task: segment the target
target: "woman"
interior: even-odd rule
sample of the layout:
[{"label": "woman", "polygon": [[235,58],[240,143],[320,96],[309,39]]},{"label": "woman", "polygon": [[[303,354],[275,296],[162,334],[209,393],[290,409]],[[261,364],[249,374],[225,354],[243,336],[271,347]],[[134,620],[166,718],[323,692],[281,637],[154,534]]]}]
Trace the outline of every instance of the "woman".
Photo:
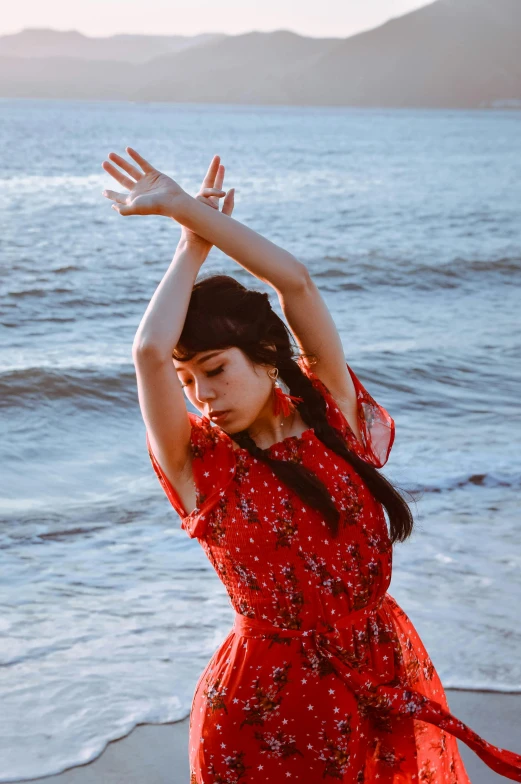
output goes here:
[{"label": "woman", "polygon": [[[125,148],[136,165],[112,152],[102,166],[130,193],[104,192],[121,215],[156,214],[172,217],[184,227],[175,257],[149,304],[135,337],[133,353],[148,450],[155,471],[187,534],[198,539],[227,590],[235,611],[234,626],[199,678],[191,707],[189,751],[191,784],[233,784],[296,781],[306,784],[328,778],[345,782],[468,784],[469,780],[459,754],[456,737],[468,744],[495,772],[521,782],[521,756],[489,744],[450,713],[441,681],[411,621],[387,592],[391,578],[392,544],[410,536],[413,522],[407,503],[378,469],[386,463],[396,434],[393,418],[372,397],[345,360],[341,341],[325,304],[305,268],[295,257],[233,219],[233,191],[222,191],[224,168],[215,155],[196,199],[130,148]],[[194,282],[213,244],[276,290],[290,328],[272,311],[267,295],[247,289],[228,276],[218,275]],[[181,388],[201,416],[187,413]],[[299,347],[295,362],[291,334]]]}]

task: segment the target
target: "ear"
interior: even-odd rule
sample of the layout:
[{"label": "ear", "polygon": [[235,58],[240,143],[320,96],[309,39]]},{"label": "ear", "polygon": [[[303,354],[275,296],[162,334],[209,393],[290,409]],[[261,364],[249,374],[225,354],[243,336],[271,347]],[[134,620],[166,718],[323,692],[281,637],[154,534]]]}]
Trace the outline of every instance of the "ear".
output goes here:
[{"label": "ear", "polygon": [[262,362],[256,363],[261,367],[267,370],[273,369],[276,365],[275,359],[277,347],[276,344],[269,342],[265,341],[261,341],[262,347],[264,349],[271,350],[273,353],[273,361],[267,362]]}]

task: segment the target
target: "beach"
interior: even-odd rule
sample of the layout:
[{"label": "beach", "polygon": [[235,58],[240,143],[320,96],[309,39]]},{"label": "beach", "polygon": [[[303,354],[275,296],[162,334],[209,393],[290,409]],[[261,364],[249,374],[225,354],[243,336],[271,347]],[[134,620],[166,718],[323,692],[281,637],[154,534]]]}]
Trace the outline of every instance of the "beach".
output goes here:
[{"label": "beach", "polygon": [[[189,784],[188,758],[187,753],[189,723],[188,718],[180,722],[161,725],[140,724],[125,738],[110,743],[97,759],[86,765],[69,769],[58,775],[30,780],[50,784]],[[447,697],[452,712],[490,743],[514,751],[521,752],[521,695],[495,692],[483,692],[446,689]],[[472,784],[493,784],[507,780],[496,774],[480,760],[478,756],[463,743],[457,741]]]}]

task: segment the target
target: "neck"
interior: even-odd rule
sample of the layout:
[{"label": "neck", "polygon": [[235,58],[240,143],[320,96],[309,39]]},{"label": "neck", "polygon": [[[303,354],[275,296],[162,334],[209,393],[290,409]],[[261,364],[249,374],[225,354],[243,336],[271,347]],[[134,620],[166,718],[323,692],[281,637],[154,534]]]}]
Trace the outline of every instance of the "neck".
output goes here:
[{"label": "neck", "polygon": [[265,421],[260,425],[258,419],[248,430],[249,434],[253,439],[259,448],[265,449],[275,443],[277,443],[288,436],[293,435],[292,431],[299,427],[303,421],[298,413],[295,408],[285,419],[280,413],[275,419],[272,414],[270,423]]}]

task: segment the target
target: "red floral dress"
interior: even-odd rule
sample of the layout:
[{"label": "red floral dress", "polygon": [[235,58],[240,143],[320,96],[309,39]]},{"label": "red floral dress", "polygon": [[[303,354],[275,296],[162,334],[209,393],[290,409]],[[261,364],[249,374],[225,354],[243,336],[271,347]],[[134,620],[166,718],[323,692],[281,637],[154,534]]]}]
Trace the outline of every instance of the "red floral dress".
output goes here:
[{"label": "red floral dress", "polygon": [[[333,540],[320,513],[307,505],[263,463],[235,444],[227,434],[204,417],[189,413],[197,508],[187,515],[180,499],[152,453],[147,433],[147,446],[154,469],[187,534],[198,539],[228,593],[235,612],[234,625],[205,668],[196,686],[191,709],[189,746],[190,784],[255,784],[333,780],[348,784],[470,784],[455,739],[460,738],[496,772],[521,783],[521,756],[491,745],[451,714],[439,676],[413,624],[387,591],[391,579],[392,553],[384,511],[352,467],[320,441],[311,427],[299,436],[291,436],[268,448],[275,458],[305,463],[317,474],[329,490],[341,514],[339,538]],[[339,430],[351,450],[378,469],[386,463],[396,434],[393,418],[378,405],[347,364],[357,391],[360,443],[326,387],[311,370],[303,369],[326,400],[328,421]]]}]

